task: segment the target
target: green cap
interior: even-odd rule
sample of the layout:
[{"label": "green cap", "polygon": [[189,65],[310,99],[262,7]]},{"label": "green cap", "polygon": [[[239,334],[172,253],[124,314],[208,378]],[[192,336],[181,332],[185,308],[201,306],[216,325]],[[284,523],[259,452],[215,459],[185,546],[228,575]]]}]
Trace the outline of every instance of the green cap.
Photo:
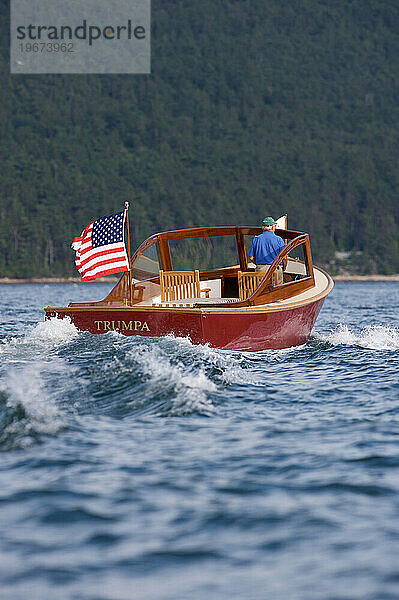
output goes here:
[{"label": "green cap", "polygon": [[277,222],[272,218],[274,217],[269,216],[265,218],[262,223],[267,226],[269,227],[277,224]]}]

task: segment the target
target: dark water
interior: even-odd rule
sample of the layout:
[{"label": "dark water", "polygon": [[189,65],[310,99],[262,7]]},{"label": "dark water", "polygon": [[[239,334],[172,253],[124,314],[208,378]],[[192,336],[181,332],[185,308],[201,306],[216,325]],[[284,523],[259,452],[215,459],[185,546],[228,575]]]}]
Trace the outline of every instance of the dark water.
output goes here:
[{"label": "dark water", "polygon": [[108,290],[103,286],[0,286],[0,598],[7,600],[86,600],[341,599],[382,600],[399,598],[399,283],[340,283],[325,303],[309,344],[293,349],[255,353],[225,352],[194,346],[184,339],[125,338],[113,332],[99,337],[77,332],[67,321],[42,322],[41,306],[74,300],[102,298]]}]

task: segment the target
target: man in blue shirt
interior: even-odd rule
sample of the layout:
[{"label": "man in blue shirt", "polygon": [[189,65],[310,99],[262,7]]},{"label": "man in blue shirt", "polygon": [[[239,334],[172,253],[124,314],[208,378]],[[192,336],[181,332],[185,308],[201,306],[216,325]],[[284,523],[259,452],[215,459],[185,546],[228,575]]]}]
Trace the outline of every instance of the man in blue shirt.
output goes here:
[{"label": "man in blue shirt", "polygon": [[[256,271],[267,271],[276,257],[285,246],[283,239],[275,234],[275,231],[277,223],[270,215],[263,220],[262,225],[263,233],[258,236],[254,237],[251,246],[249,253],[249,259],[256,264]],[[277,279],[274,283],[280,284],[283,283],[283,267],[280,265],[277,269]]]}]

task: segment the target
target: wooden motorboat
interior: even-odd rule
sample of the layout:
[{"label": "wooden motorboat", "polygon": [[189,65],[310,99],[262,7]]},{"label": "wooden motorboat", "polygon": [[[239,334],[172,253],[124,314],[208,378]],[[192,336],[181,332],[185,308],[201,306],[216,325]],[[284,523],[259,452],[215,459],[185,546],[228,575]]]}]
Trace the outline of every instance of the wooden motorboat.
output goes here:
[{"label": "wooden motorboat", "polygon": [[[276,258],[267,273],[255,272],[255,266],[248,262],[247,254],[253,236],[262,233],[261,227],[227,226],[223,227],[203,227],[169,231],[155,234],[141,244],[131,259],[131,270],[124,273],[105,299],[97,302],[71,303],[66,307],[47,306],[46,317],[69,318],[79,330],[99,334],[115,331],[131,336],[165,336],[169,334],[187,337],[195,344],[207,344],[211,347],[229,350],[257,351],[267,349],[280,349],[305,343],[308,339],[323,303],[333,286],[333,280],[324,270],[313,266],[308,234],[282,228],[275,231],[286,241],[286,246]],[[277,282],[276,271],[283,262],[285,266],[282,284]]]}]

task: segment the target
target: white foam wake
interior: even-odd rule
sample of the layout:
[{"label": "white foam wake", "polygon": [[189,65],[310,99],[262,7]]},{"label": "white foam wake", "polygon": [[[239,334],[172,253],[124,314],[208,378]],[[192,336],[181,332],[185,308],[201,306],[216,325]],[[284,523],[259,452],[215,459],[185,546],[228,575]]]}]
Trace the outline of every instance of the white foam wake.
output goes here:
[{"label": "white foam wake", "polygon": [[42,373],[43,369],[48,368],[47,363],[31,363],[30,365],[10,370],[0,384],[0,389],[7,397],[6,406],[11,411],[23,408],[24,418],[14,419],[6,426],[5,434],[22,436],[24,440],[23,445],[31,444],[31,435],[36,432],[40,433],[55,434],[65,423],[63,416],[56,404],[45,389]]},{"label": "white foam wake", "polygon": [[358,346],[369,349],[378,350],[389,350],[394,351],[399,349],[399,329],[381,325],[371,325],[364,328],[359,331],[353,331],[346,325],[341,324],[333,331],[327,335],[317,335],[318,338],[335,346],[342,345]]},{"label": "white foam wake", "polygon": [[78,329],[73,325],[68,317],[62,320],[56,318],[37,323],[36,325],[29,327],[25,333],[20,337],[10,337],[3,340],[0,346],[0,355],[3,361],[8,360],[14,362],[27,360],[31,360],[33,353],[36,357],[43,354],[43,353],[63,343],[68,343],[78,336]]},{"label": "white foam wake", "polygon": [[224,384],[243,384],[258,385],[261,383],[251,369],[248,362],[253,356],[249,353],[225,351],[211,348],[207,345],[195,345],[187,338],[180,338],[171,336],[167,336],[165,339],[175,343],[178,352],[187,355],[195,361],[202,363],[208,367],[213,367],[215,370],[214,378]]},{"label": "white foam wake", "polygon": [[133,357],[135,362],[139,364],[143,373],[148,377],[148,383],[155,396],[160,390],[173,387],[168,399],[169,407],[167,411],[168,416],[179,416],[196,412],[207,415],[212,413],[216,410],[208,394],[217,390],[216,386],[206,375],[202,368],[195,368],[188,372],[188,368],[182,363],[173,364],[167,354],[158,347],[142,348],[139,352],[135,351]]},{"label": "white foam wake", "polygon": [[65,317],[64,319],[53,318],[36,324],[33,329],[29,332],[27,337],[32,340],[38,341],[55,343],[62,342],[67,342],[75,338],[78,334],[78,330],[72,323],[69,317]]},{"label": "white foam wake", "polygon": [[[4,428],[1,432],[2,439],[18,440],[18,445],[28,445],[33,443],[33,436],[44,433],[53,434],[65,425],[65,416],[55,402],[55,396],[46,385],[46,379],[55,375],[59,378],[58,384],[63,386],[65,381],[70,377],[70,367],[63,360],[58,358],[57,351],[58,347],[70,342],[78,335],[78,331],[69,319],[53,319],[39,323],[30,327],[19,337],[10,337],[4,340],[0,347],[0,377],[0,390],[6,399]],[[59,395],[59,386],[55,393]]]}]

